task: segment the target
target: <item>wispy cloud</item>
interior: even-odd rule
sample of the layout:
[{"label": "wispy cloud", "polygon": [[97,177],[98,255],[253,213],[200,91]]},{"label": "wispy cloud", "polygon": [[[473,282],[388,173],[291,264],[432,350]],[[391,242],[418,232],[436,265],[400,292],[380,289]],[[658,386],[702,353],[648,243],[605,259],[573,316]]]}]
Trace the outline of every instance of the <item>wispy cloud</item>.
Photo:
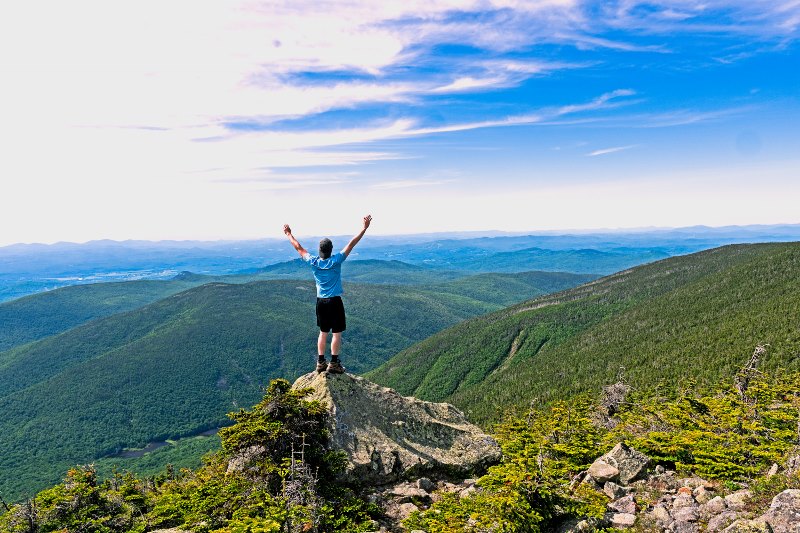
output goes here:
[{"label": "wispy cloud", "polygon": [[[0,105],[0,135],[5,142],[0,174],[13,177],[20,197],[35,198],[41,190],[60,191],[54,197],[77,199],[80,191],[108,191],[112,185],[164,191],[176,195],[222,181],[279,190],[299,186],[308,188],[325,179],[298,175],[275,178],[275,169],[318,170],[342,186],[357,177],[341,178],[340,171],[408,157],[439,157],[414,153],[411,139],[480,129],[535,125],[666,127],[724,120],[737,111],[710,109],[706,102],[732,107],[709,94],[696,101],[659,101],[644,81],[650,73],[705,68],[733,68],[763,54],[791,55],[800,31],[800,2],[793,0],[479,0],[294,1],[290,2],[231,0],[225,2],[76,0],[49,3],[45,13],[39,3],[15,2],[0,20],[0,67],[5,75]],[[774,89],[765,82],[761,100]],[[377,147],[394,140],[391,150]]]},{"label": "wispy cloud", "polygon": [[731,117],[738,115],[742,115],[756,110],[756,106],[737,106],[728,108],[708,110],[690,109],[677,109],[666,112],[648,114],[625,117],[618,117],[619,121],[630,123],[632,127],[651,128],[655,128],[674,127],[716,121]]},{"label": "wispy cloud", "polygon": [[446,85],[432,89],[431,93],[448,93],[469,91],[480,90],[484,90],[488,88],[499,88],[509,84],[509,78],[496,76],[497,77],[479,78],[468,76],[458,78]]},{"label": "wispy cloud", "polygon": [[601,149],[595,150],[586,154],[584,154],[588,157],[593,157],[605,155],[627,150],[634,148],[639,145],[627,145],[625,146],[620,146]]},{"label": "wispy cloud", "polygon": [[418,179],[404,179],[402,180],[393,180],[376,183],[370,186],[371,189],[382,190],[402,189],[437,186],[451,183],[456,180],[450,179],[434,180]]}]

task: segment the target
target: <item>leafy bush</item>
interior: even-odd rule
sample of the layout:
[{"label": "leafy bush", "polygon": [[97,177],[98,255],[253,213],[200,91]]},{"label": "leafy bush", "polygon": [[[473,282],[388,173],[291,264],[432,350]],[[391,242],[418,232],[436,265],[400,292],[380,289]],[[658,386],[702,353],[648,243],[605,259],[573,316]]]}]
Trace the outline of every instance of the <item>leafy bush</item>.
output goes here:
[{"label": "leafy bush", "polygon": [[731,385],[717,387],[706,395],[689,390],[682,392],[677,399],[669,401],[656,397],[635,399],[620,415],[621,423],[608,438],[609,442],[624,440],[660,463],[674,466],[678,470],[691,471],[703,477],[734,481],[751,479],[766,471],[772,464],[782,462],[786,454],[798,441],[798,421],[800,373],[779,373],[769,376],[757,375],[749,384],[746,395]]},{"label": "leafy bush", "polygon": [[586,467],[597,456],[604,430],[596,426],[591,420],[596,406],[584,396],[569,402],[560,402],[545,411],[532,411],[526,419],[512,419],[498,426],[496,436],[502,448],[503,460],[501,464],[490,468],[488,473],[478,481],[479,491],[474,495],[459,500],[455,495],[447,495],[427,511],[413,514],[404,525],[410,529],[422,529],[431,533],[453,533],[462,531],[535,532],[566,516],[602,516],[608,498],[584,485],[573,491],[569,487],[572,476]]}]

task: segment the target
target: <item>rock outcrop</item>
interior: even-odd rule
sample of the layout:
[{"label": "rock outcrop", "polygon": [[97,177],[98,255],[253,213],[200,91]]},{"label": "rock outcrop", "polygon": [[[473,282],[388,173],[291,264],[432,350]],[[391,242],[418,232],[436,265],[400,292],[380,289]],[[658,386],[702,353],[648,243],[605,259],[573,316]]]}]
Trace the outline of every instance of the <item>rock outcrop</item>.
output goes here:
[{"label": "rock outcrop", "polygon": [[348,463],[345,475],[349,480],[371,485],[382,485],[419,476],[468,476],[471,472],[482,470],[501,459],[499,444],[476,426],[468,422],[462,412],[447,403],[433,403],[399,395],[394,390],[377,385],[363,378],[347,374],[310,373],[297,379],[292,388],[313,388],[314,392],[307,398],[324,402],[330,410],[330,428],[333,446],[347,453]]},{"label": "rock outcrop", "polygon": [[[659,465],[650,468],[652,461],[645,455],[623,444],[618,444],[613,450],[595,460],[589,469],[577,475],[573,480],[572,487],[580,483],[587,483],[605,494],[611,501],[607,503],[605,516],[601,518],[569,519],[559,528],[559,533],[574,533],[594,531],[610,527],[623,530],[634,528],[638,531],[649,531],[665,533],[800,533],[800,490],[787,489],[774,497],[768,510],[762,514],[754,511],[753,493],[746,488],[725,494],[721,485],[695,476],[679,478],[676,472]],[[779,468],[774,464],[766,476],[775,476]],[[791,458],[788,465],[800,464],[800,460]]]}]

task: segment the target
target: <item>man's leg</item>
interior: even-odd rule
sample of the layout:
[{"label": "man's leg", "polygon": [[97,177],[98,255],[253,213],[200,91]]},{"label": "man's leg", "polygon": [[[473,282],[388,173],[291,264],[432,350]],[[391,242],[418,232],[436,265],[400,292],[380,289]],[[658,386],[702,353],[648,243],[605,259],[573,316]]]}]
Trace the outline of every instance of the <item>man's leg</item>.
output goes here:
[{"label": "man's leg", "polygon": [[331,362],[327,369],[329,373],[336,374],[341,374],[345,372],[345,368],[342,366],[339,358],[340,354],[342,338],[342,332],[346,329],[344,308],[340,297],[333,298],[332,317],[332,332],[333,336],[331,346]]},{"label": "man's leg", "polygon": [[327,369],[328,365],[325,359],[325,352],[328,332],[320,330],[318,338],[318,358],[316,366],[316,372],[323,372]]},{"label": "man's leg", "polygon": [[[328,332],[324,331],[320,331],[318,338],[318,344],[317,342],[318,351],[318,355],[320,359],[324,359],[326,348]],[[335,343],[336,334],[334,334],[334,341]],[[332,348],[332,353],[334,353],[333,350]]]},{"label": "man's leg", "polygon": [[341,340],[342,332],[333,332],[331,347],[331,361],[327,369],[329,373],[336,374],[341,374],[345,372],[345,368],[341,364],[339,357],[340,356]]}]

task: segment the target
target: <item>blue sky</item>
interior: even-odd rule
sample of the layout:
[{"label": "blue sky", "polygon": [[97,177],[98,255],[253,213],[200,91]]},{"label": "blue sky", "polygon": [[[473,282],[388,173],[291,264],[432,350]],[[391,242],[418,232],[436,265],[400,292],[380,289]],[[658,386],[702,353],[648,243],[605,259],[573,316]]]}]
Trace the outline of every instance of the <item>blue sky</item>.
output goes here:
[{"label": "blue sky", "polygon": [[374,231],[383,234],[463,230],[534,231],[538,230],[800,222],[795,204],[800,195],[800,1],[582,1],[222,2],[68,2],[21,3],[4,7],[0,31],[0,65],[9,78],[2,97],[3,185],[0,244],[99,239],[227,239],[277,236],[286,221],[300,234],[350,233],[368,211],[375,217]]}]

